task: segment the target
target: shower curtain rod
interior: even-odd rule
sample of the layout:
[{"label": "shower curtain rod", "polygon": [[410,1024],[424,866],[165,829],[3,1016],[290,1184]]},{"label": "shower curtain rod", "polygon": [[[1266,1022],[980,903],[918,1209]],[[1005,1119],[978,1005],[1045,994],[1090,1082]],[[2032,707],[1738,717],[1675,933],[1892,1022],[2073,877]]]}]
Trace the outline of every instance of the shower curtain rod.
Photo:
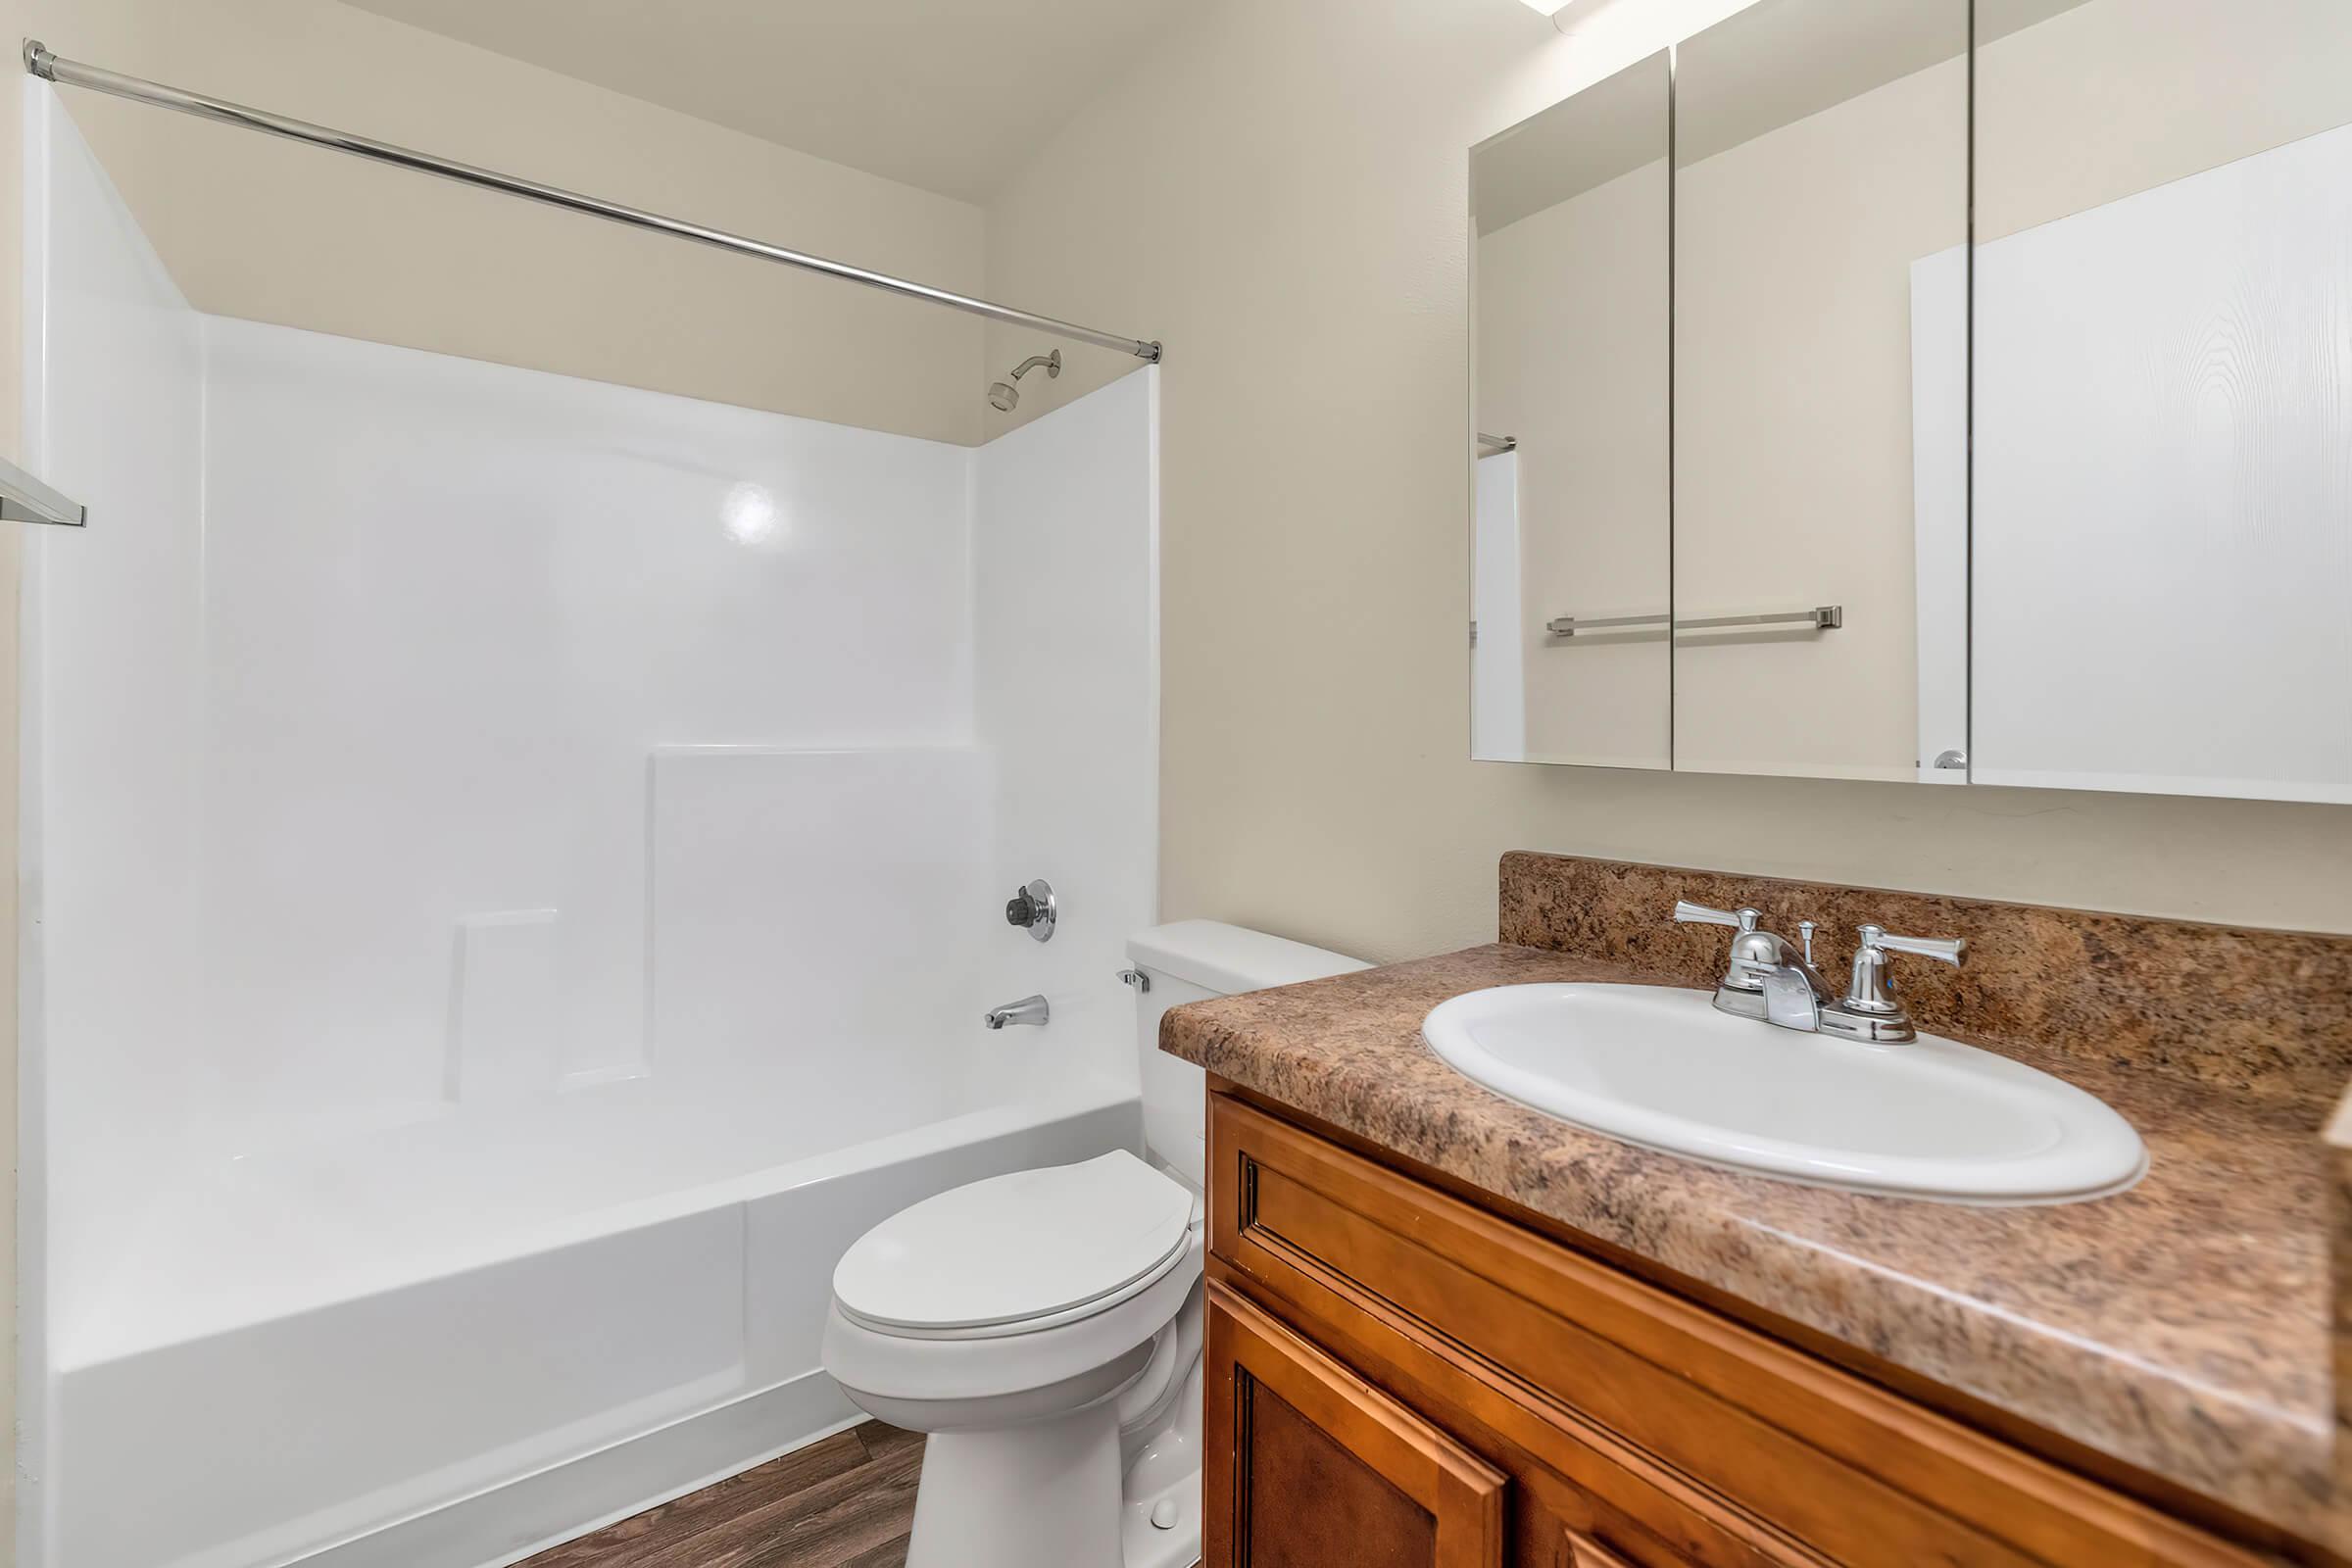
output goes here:
[{"label": "shower curtain rod", "polygon": [[543,183],[440,158],[429,154],[62,58],[34,39],[26,39],[24,54],[26,71],[36,77],[252,129],[655,232],[841,279],[992,319],[1123,352],[1152,364],[1161,360],[1161,344],[1093,329]]}]

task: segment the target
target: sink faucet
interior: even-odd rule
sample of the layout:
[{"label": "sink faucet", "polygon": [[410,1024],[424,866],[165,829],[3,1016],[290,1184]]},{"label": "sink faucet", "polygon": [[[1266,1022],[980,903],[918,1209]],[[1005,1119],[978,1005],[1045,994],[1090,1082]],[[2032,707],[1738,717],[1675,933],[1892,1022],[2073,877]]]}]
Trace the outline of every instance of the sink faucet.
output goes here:
[{"label": "sink faucet", "polygon": [[1047,998],[1042,995],[1032,995],[1018,1001],[989,1009],[984,1017],[985,1026],[991,1030],[999,1030],[1008,1025],[1046,1025],[1050,1019],[1050,1007]]},{"label": "sink faucet", "polygon": [[1801,921],[1802,948],[1772,932],[1760,929],[1761,911],[1748,906],[1729,912],[1678,900],[1673,916],[1678,922],[1719,924],[1739,929],[1714,1004],[1725,1012],[1808,1032],[1818,1029],[1821,1005],[1830,998],[1830,988],[1810,959],[1814,922]]},{"label": "sink faucet", "polygon": [[1837,1000],[1811,959],[1815,922],[1800,921],[1801,948],[1760,927],[1761,911],[1749,906],[1728,911],[1678,901],[1673,913],[1677,922],[1721,924],[1739,930],[1713,1004],[1724,1012],[1804,1032],[1822,1032],[1874,1043],[1897,1043],[1916,1039],[1916,1029],[1886,972],[1889,954],[1910,954],[1960,966],[1966,947],[1965,940],[1893,936],[1875,924],[1861,925],[1847,992]]}]

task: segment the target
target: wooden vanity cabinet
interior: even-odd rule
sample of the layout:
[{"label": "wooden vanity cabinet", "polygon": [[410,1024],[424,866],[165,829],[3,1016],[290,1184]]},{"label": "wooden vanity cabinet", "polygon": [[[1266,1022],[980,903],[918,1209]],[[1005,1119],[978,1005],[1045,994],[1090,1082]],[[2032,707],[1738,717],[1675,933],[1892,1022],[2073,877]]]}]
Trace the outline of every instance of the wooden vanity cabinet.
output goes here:
[{"label": "wooden vanity cabinet", "polygon": [[1204,1458],[1205,1568],[2216,1568],[2277,1561],[1939,1413],[1260,1108],[1218,1086],[1209,1096],[1210,1219]]},{"label": "wooden vanity cabinet", "polygon": [[1212,1286],[1205,1352],[1220,1373],[1205,1392],[1207,1428],[1236,1435],[1230,1502],[1205,1521],[1208,1560],[1262,1565],[1344,1563],[1369,1568],[1494,1568],[1502,1562],[1503,1475],[1231,1291]]}]

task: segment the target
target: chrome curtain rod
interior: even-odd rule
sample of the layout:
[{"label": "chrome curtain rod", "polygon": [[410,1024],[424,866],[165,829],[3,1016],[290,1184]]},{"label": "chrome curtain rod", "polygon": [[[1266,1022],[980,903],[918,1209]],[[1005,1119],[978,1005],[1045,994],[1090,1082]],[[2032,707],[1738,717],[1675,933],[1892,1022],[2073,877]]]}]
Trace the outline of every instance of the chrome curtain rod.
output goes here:
[{"label": "chrome curtain rod", "polygon": [[1161,344],[1082,326],[554,186],[460,163],[411,149],[62,58],[35,40],[26,39],[24,54],[26,71],[34,76],[325,148],[581,214],[841,279],[992,319],[1123,352],[1152,364],[1161,360]]}]

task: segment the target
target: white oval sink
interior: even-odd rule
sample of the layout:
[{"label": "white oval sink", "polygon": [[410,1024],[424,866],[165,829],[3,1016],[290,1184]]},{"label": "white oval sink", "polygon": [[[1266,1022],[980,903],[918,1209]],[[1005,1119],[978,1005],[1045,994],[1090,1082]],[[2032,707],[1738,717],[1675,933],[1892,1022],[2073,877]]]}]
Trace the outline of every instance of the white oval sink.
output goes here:
[{"label": "white oval sink", "polygon": [[1936,1036],[1886,1046],[1780,1028],[1716,1011],[1707,993],[1630,984],[1531,984],[1483,990],[1451,999],[1429,1012],[1421,1033],[1440,1056],[1470,1079],[1530,1107],[1623,1141],[1740,1170],[1862,1193],[1986,1204],[2048,1203],[2107,1196],[2131,1186],[2146,1171],[2145,1149],[2133,1128],[2102,1101],[2023,1063]]}]

